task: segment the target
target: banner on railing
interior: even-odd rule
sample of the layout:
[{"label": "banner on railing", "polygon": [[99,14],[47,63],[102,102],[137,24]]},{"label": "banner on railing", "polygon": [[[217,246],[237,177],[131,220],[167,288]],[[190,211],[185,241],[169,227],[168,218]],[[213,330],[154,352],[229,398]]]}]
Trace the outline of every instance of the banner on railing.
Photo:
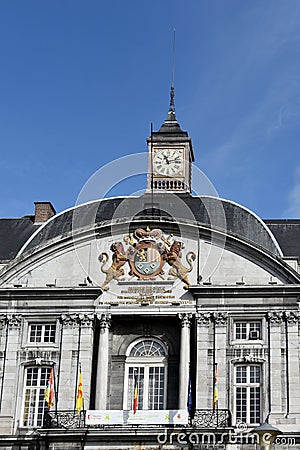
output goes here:
[{"label": "banner on railing", "polygon": [[87,410],[86,415],[86,425],[120,425],[133,424],[158,425],[165,424],[184,425],[188,423],[188,414],[187,410],[137,410],[135,414],[134,414],[133,410],[129,411],[125,410]]}]

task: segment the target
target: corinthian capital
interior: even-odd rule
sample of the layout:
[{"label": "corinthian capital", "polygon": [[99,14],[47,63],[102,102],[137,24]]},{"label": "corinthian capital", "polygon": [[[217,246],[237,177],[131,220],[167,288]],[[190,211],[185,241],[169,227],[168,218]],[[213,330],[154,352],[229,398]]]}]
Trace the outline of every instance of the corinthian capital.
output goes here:
[{"label": "corinthian capital", "polygon": [[105,328],[109,329],[111,324],[111,314],[107,314],[103,313],[101,314],[97,314],[97,319],[99,320],[100,326],[101,329],[105,329]]},{"label": "corinthian capital", "polygon": [[299,315],[298,311],[286,311],[285,314],[286,321],[291,324],[295,324],[299,322]]},{"label": "corinthian capital", "polygon": [[198,312],[196,315],[197,325],[202,326],[209,326],[211,319],[211,313],[207,312]]},{"label": "corinthian capital", "polygon": [[8,325],[10,328],[19,327],[21,325],[21,321],[22,317],[21,315],[13,314],[8,314],[7,317],[7,321]]},{"label": "corinthian capital", "polygon": [[277,325],[283,323],[283,312],[281,311],[271,311],[270,313],[269,311],[267,316],[270,323],[271,324]]},{"label": "corinthian capital", "polygon": [[227,322],[228,317],[228,313],[226,312],[214,312],[212,315],[213,318],[216,325],[225,325]]},{"label": "corinthian capital", "polygon": [[192,313],[179,313],[178,316],[181,321],[181,326],[182,328],[186,327],[190,327],[190,321],[192,317]]}]

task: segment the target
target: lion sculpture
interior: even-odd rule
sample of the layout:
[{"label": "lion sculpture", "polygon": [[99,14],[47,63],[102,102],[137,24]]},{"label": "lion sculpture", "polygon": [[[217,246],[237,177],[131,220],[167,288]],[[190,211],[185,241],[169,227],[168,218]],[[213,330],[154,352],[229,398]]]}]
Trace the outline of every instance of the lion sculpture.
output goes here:
[{"label": "lion sculpture", "polygon": [[113,253],[112,260],[112,264],[107,268],[104,267],[108,261],[109,257],[106,252],[101,253],[98,258],[99,261],[102,262],[101,271],[106,274],[106,278],[101,287],[103,290],[107,291],[109,288],[109,283],[114,279],[119,281],[124,274],[124,270],[123,267],[128,259],[127,253],[125,252],[123,244],[120,242],[115,242],[111,245],[110,249]]},{"label": "lion sculpture", "polygon": [[190,267],[185,267],[182,263],[181,259],[182,257],[182,251],[184,248],[184,244],[179,241],[174,241],[171,246],[166,256],[166,261],[171,267],[168,274],[168,279],[171,280],[178,278],[185,283],[184,289],[188,289],[190,283],[187,274],[191,272],[193,268],[193,263],[196,259],[196,255],[193,251],[188,252],[186,256],[186,260],[189,266]]}]

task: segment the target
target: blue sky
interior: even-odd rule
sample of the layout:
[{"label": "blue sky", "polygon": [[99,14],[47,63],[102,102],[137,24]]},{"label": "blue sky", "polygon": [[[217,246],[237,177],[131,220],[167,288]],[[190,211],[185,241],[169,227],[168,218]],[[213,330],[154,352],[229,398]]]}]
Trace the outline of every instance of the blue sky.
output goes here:
[{"label": "blue sky", "polygon": [[[300,0],[189,0],[185,2],[177,0],[129,1],[71,0],[0,0],[0,139],[1,161],[0,217],[17,217],[33,213],[33,201],[51,201],[58,212],[74,205],[81,188],[97,169],[117,158],[145,151],[151,121],[157,130],[167,116],[171,73],[173,27],[176,30],[175,83],[176,114],[182,128],[188,131],[193,140],[197,165],[210,179],[221,197],[237,201],[264,218],[300,218]],[[143,188],[144,177],[113,189],[113,194],[129,193]]]}]

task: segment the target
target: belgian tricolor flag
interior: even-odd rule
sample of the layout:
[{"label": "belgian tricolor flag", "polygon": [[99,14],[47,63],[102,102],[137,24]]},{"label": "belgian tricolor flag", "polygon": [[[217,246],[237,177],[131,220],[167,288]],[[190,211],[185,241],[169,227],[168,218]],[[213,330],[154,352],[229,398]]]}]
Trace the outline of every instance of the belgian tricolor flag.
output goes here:
[{"label": "belgian tricolor flag", "polygon": [[137,410],[138,406],[138,379],[136,371],[135,370],[133,374],[134,378],[134,389],[133,408],[133,413],[135,414]]}]

